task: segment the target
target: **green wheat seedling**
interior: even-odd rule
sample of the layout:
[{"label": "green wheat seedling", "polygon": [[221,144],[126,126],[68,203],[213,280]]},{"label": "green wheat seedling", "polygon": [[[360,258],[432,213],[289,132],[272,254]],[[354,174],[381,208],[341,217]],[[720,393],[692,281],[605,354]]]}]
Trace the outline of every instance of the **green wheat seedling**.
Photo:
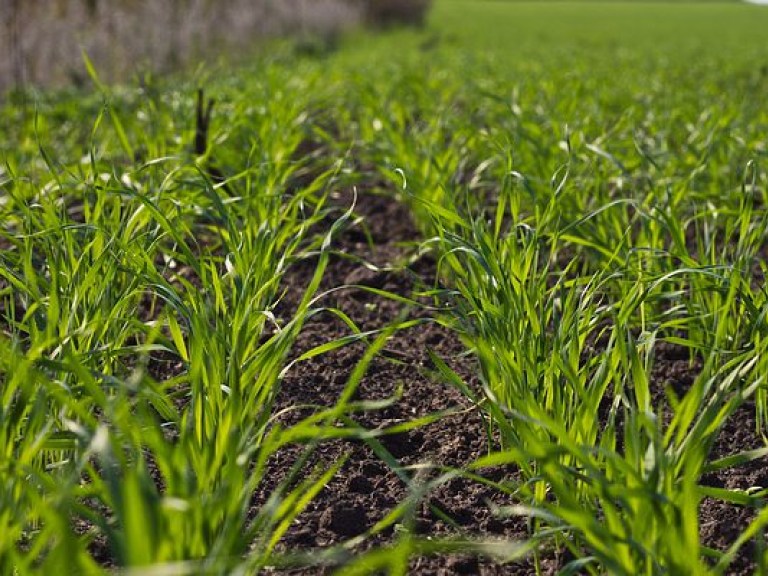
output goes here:
[{"label": "green wheat seedling", "polygon": [[[492,228],[478,221],[464,223],[461,233],[443,233],[438,244],[445,273],[455,286],[455,325],[479,359],[489,411],[501,435],[503,451],[478,462],[477,466],[515,463],[525,479],[514,496],[526,504],[512,512],[530,514],[541,528],[573,529],[576,539],[563,541],[579,559],[585,546],[596,565],[613,573],[703,573],[702,555],[713,554],[698,544],[698,506],[704,494],[745,505],[760,507],[760,499],[743,498],[736,492],[707,490],[697,484],[709,465],[709,453],[720,429],[737,408],[764,386],[761,354],[744,338],[739,317],[745,317],[738,296],[752,291],[740,281],[738,266],[707,266],[672,272],[660,277],[639,268],[643,276],[629,284],[612,270],[579,280],[569,280],[569,270],[552,271],[553,238],[542,238],[537,230],[524,224],[496,237]],[[707,359],[697,382],[674,406],[674,418],[666,425],[661,405],[654,399],[650,376],[656,339],[667,331],[671,341],[685,343]],[[657,304],[676,294],[679,283],[668,293],[671,279],[683,276],[682,286],[701,297],[701,306],[687,322],[718,322],[700,334],[703,340],[675,340],[670,329],[684,330],[687,326]],[[627,291],[612,306],[614,283]],[[680,558],[679,548],[699,550],[701,554]],[[761,457],[763,450],[745,455],[746,460]],[[728,554],[718,563],[717,570],[726,568]],[[444,230],[456,229],[452,221]]]},{"label": "green wheat seedling", "polygon": [[[614,573],[658,572],[699,573],[706,569],[702,557],[719,557],[715,571],[724,571],[733,552],[722,555],[699,546],[698,507],[704,493],[740,505],[762,507],[761,499],[742,499],[737,492],[714,492],[697,485],[709,465],[710,451],[719,430],[738,406],[756,397],[759,416],[765,388],[759,363],[764,293],[755,287],[753,274],[762,244],[763,212],[754,210],[754,181],[717,200],[710,196],[704,209],[684,197],[682,188],[623,198],[605,194],[606,188],[587,198],[579,185],[596,177],[585,153],[596,154],[628,179],[630,170],[621,160],[596,145],[585,146],[568,133],[563,144],[568,156],[548,182],[515,172],[512,155],[476,164],[495,169],[475,174],[480,181],[505,165],[509,171],[490,206],[479,203],[475,184],[459,189],[417,149],[423,143],[391,136],[404,149],[391,151],[407,169],[389,176],[394,183],[411,189],[405,193],[424,229],[435,235],[433,241],[448,288],[434,292],[454,308],[445,322],[458,330],[480,362],[486,407],[507,451],[479,463],[515,463],[526,478],[515,495],[528,505],[513,512],[530,514],[537,530],[547,529],[578,558],[572,567],[599,566]],[[671,395],[675,418],[669,422],[652,379],[655,346],[660,340],[687,348],[690,359],[703,358],[705,367],[695,385],[681,399]],[[637,485],[638,495],[618,504],[614,498],[627,486]],[[675,552],[682,546],[700,551],[686,565]],[[727,461],[732,464],[762,457],[760,451]],[[576,533],[575,540],[559,537],[563,530]],[[664,530],[674,525],[674,537]]]},{"label": "green wheat seedling", "polygon": [[[595,564],[613,573],[704,573],[701,557],[712,554],[721,559],[715,570],[725,569],[731,554],[720,556],[699,546],[698,505],[704,494],[745,505],[761,507],[760,499],[742,498],[735,492],[713,492],[697,484],[709,465],[709,453],[719,431],[735,409],[765,386],[755,335],[763,330],[753,322],[763,305],[762,293],[751,288],[746,264],[753,261],[758,244],[747,245],[750,227],[763,225],[752,218],[748,203],[724,227],[739,226],[745,241],[734,244],[737,252],[705,256],[698,261],[688,254],[689,268],[670,268],[674,246],[660,244],[656,250],[630,247],[662,236],[653,228],[671,226],[649,214],[630,222],[611,253],[603,251],[604,269],[594,275],[574,277],[572,263],[559,270],[555,263],[559,246],[567,241],[597,246],[578,237],[585,223],[599,225],[600,211],[559,229],[555,217],[557,194],[536,216],[505,231],[504,206],[518,206],[514,190],[500,197],[496,220],[441,220],[442,212],[423,199],[431,210],[443,274],[455,288],[447,293],[456,304],[450,324],[458,329],[479,360],[489,411],[507,450],[479,461],[478,466],[514,462],[526,478],[515,495],[529,506],[513,510],[536,518],[536,526],[573,530],[578,538],[563,541],[579,559],[584,545]],[[651,387],[654,347],[658,337],[683,345],[705,358],[704,368],[693,387],[673,403],[674,418],[668,423]],[[684,561],[677,553],[680,547],[701,551]],[[745,455],[746,460],[760,457],[765,450]]]},{"label": "green wheat seedling", "polygon": [[[245,70],[223,66],[182,77],[147,76],[86,94],[78,90],[9,93],[0,108],[0,520],[0,573],[101,573],[107,563],[134,573],[252,573],[265,566],[334,565],[341,573],[408,572],[416,555],[463,553],[512,562],[531,554],[535,570],[544,571],[543,559],[562,559],[561,573],[725,574],[748,561],[765,574],[765,486],[713,486],[729,470],[764,464],[768,391],[766,383],[766,142],[764,10],[740,3],[644,5],[628,2],[538,4],[436,1],[427,38],[405,31],[355,40],[324,60],[297,57],[288,45],[277,43]],[[330,208],[340,186],[396,197],[409,208],[423,241],[415,266],[431,275],[429,255],[437,262],[435,286],[423,293],[436,301],[419,312],[455,331],[464,343],[480,385],[464,382],[435,351],[430,357],[439,374],[466,394],[488,423],[489,456],[420,484],[421,469],[403,469],[378,439],[389,430],[360,431],[353,416],[395,401],[359,402],[353,397],[365,366],[393,333],[365,332],[342,310],[326,310],[345,322],[351,334],[295,356],[291,350],[303,324],[325,305],[317,286],[329,260],[328,242],[341,229]],[[280,549],[280,539],[336,469],[310,467],[312,448],[329,437],[362,440],[409,486],[411,496],[361,537],[322,553]],[[523,516],[530,527],[527,542],[488,543],[484,535],[443,539],[414,533],[408,522],[442,481],[462,475],[501,491],[491,507],[498,515]],[[355,342],[369,344],[367,359],[354,371],[336,407],[312,407],[314,415],[286,429],[274,405],[281,379],[293,366]],[[713,501],[747,509],[751,520],[725,548],[714,550],[698,514]],[[205,149],[193,149],[195,91],[202,86],[216,100]],[[284,311],[285,270],[308,257],[317,263],[292,310]],[[265,478],[282,447],[298,443],[307,447],[281,483]],[[723,433],[754,412],[750,445],[722,450]],[[355,545],[393,531],[392,546],[356,556]],[[499,484],[483,477],[488,465],[507,466],[514,480]],[[404,421],[398,429],[411,430],[442,414]],[[401,296],[397,302],[414,307],[418,298]]]},{"label": "green wheat seedling", "polygon": [[[275,490],[266,508],[254,508],[253,495],[263,482],[270,457],[289,442],[325,434],[315,421],[285,431],[272,423],[272,406],[294,341],[309,313],[327,261],[329,240],[341,224],[317,236],[317,223],[326,218],[325,199],[337,168],[321,171],[304,189],[283,193],[295,166],[289,158],[301,135],[272,141],[278,162],[261,161],[235,175],[227,188],[213,184],[194,164],[184,164],[183,156],[158,158],[129,168],[108,166],[98,145],[101,121],[110,122],[117,135],[115,153],[131,155],[131,129],[110,106],[96,120],[87,162],[74,166],[55,161],[40,147],[47,170],[24,177],[11,173],[3,239],[11,246],[2,254],[4,358],[3,377],[3,528],[2,566],[8,572],[42,573],[64,569],[87,573],[100,572],[91,552],[96,538],[121,568],[175,564],[178,573],[227,573],[247,560],[253,569],[267,561],[281,534],[341,464],[307,474],[298,466]],[[281,275],[302,253],[320,254],[300,305],[288,320],[277,319],[273,311],[282,294]],[[176,358],[173,374],[154,373],[154,357]],[[44,123],[36,122],[42,140]],[[288,121],[292,110],[281,109]]]}]

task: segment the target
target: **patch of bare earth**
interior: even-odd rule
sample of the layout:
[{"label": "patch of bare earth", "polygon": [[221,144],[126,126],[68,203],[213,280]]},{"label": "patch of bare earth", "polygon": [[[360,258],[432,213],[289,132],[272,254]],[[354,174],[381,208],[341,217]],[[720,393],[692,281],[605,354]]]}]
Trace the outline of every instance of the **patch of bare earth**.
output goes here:
[{"label": "patch of bare earth", "polygon": [[[454,413],[422,428],[381,438],[382,444],[409,475],[401,478],[364,442],[330,441],[320,446],[313,461],[329,465],[345,455],[349,458],[336,476],[302,514],[283,539],[279,549],[291,552],[330,548],[365,533],[412,493],[407,482],[419,481],[419,473],[406,468],[418,464],[458,468],[487,453],[489,441],[482,416],[460,392],[430,376],[429,349],[448,362],[467,382],[477,383],[476,367],[455,334],[432,321],[393,334],[383,353],[373,360],[357,392],[356,400],[378,400],[398,396],[391,406],[355,416],[359,424],[369,429],[383,428],[448,409]],[[406,208],[385,197],[367,193],[358,199],[357,211],[365,222],[343,232],[334,243],[336,253],[322,281],[325,289],[349,284],[366,285],[409,298],[417,288],[434,283],[435,265],[429,258],[412,258],[419,236]],[[457,476],[434,489],[419,502],[411,529],[423,535],[516,540],[525,540],[529,534],[524,520],[496,518],[491,506],[506,503],[498,490]],[[280,391],[277,409],[300,405],[334,406],[365,349],[364,345],[352,345],[298,364],[287,376]],[[400,318],[405,306],[356,287],[332,292],[321,304],[343,310],[363,330],[377,329]],[[412,559],[411,572],[422,574],[534,574],[533,558],[509,564],[463,555],[439,555]],[[700,507],[701,536],[705,545],[724,551],[745,528],[755,511],[705,499]],[[653,377],[659,399],[666,385],[678,390],[688,388],[701,368],[697,362],[689,362],[687,353],[673,346],[660,345]],[[746,405],[726,426],[714,451],[718,457],[763,444],[755,433],[754,408]],[[349,328],[332,314],[322,314],[307,324],[297,343],[300,352],[350,333]],[[712,476],[707,480],[731,489],[768,485],[768,462],[762,461]],[[254,506],[261,504],[300,452],[297,447],[274,459],[270,480],[254,498]],[[539,567],[546,574],[555,574],[568,560],[552,550],[540,550]],[[754,572],[754,547],[746,546],[728,573],[747,574]],[[305,286],[314,263],[297,264],[286,279],[287,288]],[[397,536],[391,528],[354,547],[358,551],[394,542]],[[289,574],[315,574],[333,569],[295,566],[274,571]],[[406,313],[412,318],[428,318],[426,310],[414,306]],[[288,293],[284,306],[287,315],[299,295]],[[499,471],[491,479],[502,482],[509,473]],[[311,409],[287,417],[307,416]],[[375,265],[376,271],[362,265],[361,261]]]}]

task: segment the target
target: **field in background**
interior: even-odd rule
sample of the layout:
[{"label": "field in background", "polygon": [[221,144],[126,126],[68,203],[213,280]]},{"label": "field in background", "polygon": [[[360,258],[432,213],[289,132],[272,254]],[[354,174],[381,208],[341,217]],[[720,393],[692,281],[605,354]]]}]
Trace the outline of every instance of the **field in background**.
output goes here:
[{"label": "field in background", "polygon": [[[739,3],[521,2],[438,0],[424,29],[345,35],[331,53],[300,44],[276,43],[245,67],[202,68],[189,75],[104,85],[110,70],[99,60],[83,88],[11,97],[0,110],[5,137],[0,142],[0,560],[0,572],[100,574],[118,567],[181,574],[253,573],[266,567],[329,564],[344,574],[405,573],[419,555],[482,555],[488,572],[680,575],[768,573],[768,383],[768,266],[768,106],[768,9]],[[333,553],[301,555],[285,542],[320,546],[315,527],[330,524],[312,503],[320,500],[330,513],[359,445],[402,485],[392,493],[380,477],[368,481],[391,500],[362,530],[329,542]],[[366,369],[382,380],[388,372],[375,362],[393,362],[461,393],[466,403],[445,412],[367,424],[366,415],[393,409],[407,383],[392,382],[392,398],[361,396]],[[440,511],[448,532],[423,533],[418,510],[435,506],[431,491],[448,490],[457,480],[482,486],[493,496],[473,502],[501,525],[519,518],[523,532],[490,534]],[[429,426],[457,412],[478,414],[486,430],[455,429],[456,442],[483,446],[458,464],[418,460],[405,462],[385,439],[392,436],[428,443]],[[467,354],[442,355],[430,347],[414,365],[399,340],[406,331],[435,325],[459,341]],[[407,208],[417,232],[405,241],[385,238],[387,261],[378,261],[375,237],[398,223],[377,223],[380,198]],[[308,399],[330,373],[340,389],[328,406]],[[366,351],[340,368],[332,354],[358,345]],[[393,273],[416,282],[410,293],[386,283]],[[359,306],[337,297],[349,283],[358,287]],[[286,381],[300,390],[285,406],[280,399]],[[376,542],[372,549],[343,542],[358,535]],[[326,338],[317,323],[344,329]]]},{"label": "field in background", "polygon": [[[461,38],[465,45],[496,52],[511,50],[539,49],[543,55],[551,50],[556,54],[571,46],[579,53],[586,50],[621,49],[649,56],[665,53],[666,60],[679,61],[696,53],[708,56],[759,56],[763,47],[757,39],[766,16],[765,9],[736,2],[588,2],[507,2],[492,0],[481,0],[471,3],[460,0],[445,0],[437,5],[434,16],[445,27]],[[602,52],[609,64],[613,52]],[[462,18],[471,10],[472,19]]]}]

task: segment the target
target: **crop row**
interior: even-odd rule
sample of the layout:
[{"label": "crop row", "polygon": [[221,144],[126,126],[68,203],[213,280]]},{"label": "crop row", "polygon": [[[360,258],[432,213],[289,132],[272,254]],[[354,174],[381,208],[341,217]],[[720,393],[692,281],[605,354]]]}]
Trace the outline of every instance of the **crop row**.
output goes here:
[{"label": "crop row", "polygon": [[[292,347],[306,322],[322,310],[318,293],[334,238],[354,216],[354,206],[340,215],[331,202],[337,189],[373,184],[408,206],[424,238],[417,250],[434,255],[439,278],[415,296],[429,298],[431,318],[459,334],[479,366],[480,387],[464,382],[445,360],[432,355],[439,377],[466,394],[488,420],[489,455],[452,472],[494,484],[508,502],[497,514],[530,518],[530,543],[517,553],[567,549],[573,559],[564,570],[622,574],[724,574],[749,541],[755,567],[766,569],[764,486],[715,487],[707,478],[766,460],[768,305],[764,284],[766,231],[765,112],[755,94],[766,86],[764,75],[675,61],[650,70],[640,56],[622,54],[623,82],[609,82],[615,68],[590,59],[525,61],[512,66],[405,35],[396,40],[419,45],[392,59],[382,42],[365,55],[345,53],[321,62],[280,53],[259,61],[256,75],[243,72],[214,81],[205,76],[174,86],[143,80],[138,87],[105,88],[91,69],[96,94],[46,93],[32,107],[18,94],[0,113],[9,128],[0,166],[0,384],[0,570],[4,573],[101,573],[105,567],[156,567],[163,573],[251,573],[276,562],[279,539],[343,463],[318,470],[307,464],[316,445],[331,438],[367,436],[352,420],[354,389],[371,358],[396,334],[396,326],[377,332],[338,403],[288,426],[280,424],[273,403],[289,367],[363,338],[360,334],[322,344],[297,356]],[[754,511],[742,537],[721,551],[702,543],[699,509],[706,498]],[[405,569],[408,554],[430,547],[402,533],[394,552],[371,551],[348,570]],[[306,451],[262,505],[254,506],[253,493],[269,484],[268,463],[289,445]],[[754,416],[753,444],[736,453],[717,454],[719,435],[744,411]],[[280,314],[287,270],[300,262],[312,264],[302,298],[287,320]],[[658,380],[657,355],[673,347],[697,374],[688,384]],[[489,466],[515,470],[515,480],[498,484],[482,477]],[[196,84],[217,97],[210,107]],[[423,50],[433,64],[424,71]]]}]

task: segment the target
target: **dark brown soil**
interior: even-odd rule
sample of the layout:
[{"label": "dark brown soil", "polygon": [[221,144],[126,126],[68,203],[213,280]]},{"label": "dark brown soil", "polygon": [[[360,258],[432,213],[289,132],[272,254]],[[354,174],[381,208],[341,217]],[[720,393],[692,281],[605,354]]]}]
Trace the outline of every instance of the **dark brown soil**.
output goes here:
[{"label": "dark brown soil", "polygon": [[[281,542],[281,550],[293,552],[329,548],[365,533],[413,492],[413,486],[438,476],[435,467],[460,467],[487,453],[490,443],[481,413],[461,393],[431,376],[428,349],[438,354],[471,385],[477,384],[476,367],[454,332],[428,320],[429,314],[417,306],[407,310],[408,318],[424,318],[424,324],[394,333],[384,352],[374,359],[358,389],[357,400],[381,400],[400,394],[391,406],[357,416],[358,423],[368,429],[381,429],[444,410],[454,412],[425,427],[379,439],[402,468],[422,463],[434,466],[427,471],[399,470],[400,477],[367,444],[337,441],[322,444],[316,455],[316,462],[329,464],[346,455],[350,456],[338,474],[300,517]],[[417,232],[404,206],[384,197],[371,194],[360,197],[357,208],[365,222],[349,228],[336,240],[334,256],[323,283],[326,289],[346,284],[367,285],[410,298],[414,290],[434,283],[435,265],[429,257],[416,257]],[[495,518],[492,505],[512,503],[497,490],[458,476],[434,489],[419,501],[408,529],[420,535],[456,535],[471,538],[521,540],[529,536],[525,520]],[[299,405],[334,406],[352,370],[361,359],[366,347],[355,344],[298,365],[285,378],[278,400],[278,409]],[[404,305],[358,288],[349,288],[329,294],[320,304],[345,311],[362,331],[379,328],[402,317]],[[411,560],[411,572],[421,574],[535,574],[534,558],[503,565],[487,558],[440,555]],[[701,538],[706,545],[724,551],[754,516],[755,512],[707,499],[701,503]],[[689,363],[687,351],[675,346],[660,345],[657,352],[654,375],[658,399],[667,385],[679,392],[690,386],[701,367],[696,361]],[[728,424],[714,450],[718,457],[763,444],[755,432],[754,407],[745,405]],[[351,333],[347,326],[328,312],[312,319],[301,335],[298,344],[300,351]],[[746,467],[708,476],[707,484],[736,488],[768,485],[768,462],[761,460]],[[288,451],[274,462],[270,482],[253,501],[257,507],[299,453]],[[553,574],[569,560],[552,550],[540,550],[538,561],[543,574]],[[754,570],[754,547],[746,546],[728,573],[751,574]],[[314,263],[298,263],[286,280],[288,288],[305,285]],[[397,537],[391,528],[356,546],[355,551],[393,542]],[[273,570],[288,574],[318,574],[332,569],[299,566]],[[298,296],[289,292],[283,305],[287,316]],[[488,475],[498,482],[514,473],[495,470]],[[306,409],[290,417],[307,416]]]},{"label": "dark brown soil", "polygon": [[[439,467],[461,467],[487,453],[489,443],[482,415],[460,392],[431,377],[429,349],[450,363],[467,382],[476,382],[475,368],[455,334],[429,319],[429,314],[416,305],[409,310],[402,303],[375,295],[357,286],[329,294],[320,304],[345,311],[362,331],[379,329],[401,318],[424,319],[424,323],[395,333],[379,356],[374,359],[356,393],[357,400],[381,400],[398,397],[391,406],[359,415],[356,421],[366,429],[384,429],[441,411],[451,412],[437,421],[412,431],[379,437],[381,444],[402,468],[419,464],[432,466],[419,472],[407,470],[394,471],[365,443],[329,442],[318,449],[318,461],[330,463],[347,454],[346,464],[283,539],[283,550],[292,551],[332,546],[364,533],[412,494],[408,480],[417,485],[440,476]],[[428,257],[418,257],[417,233],[406,208],[383,196],[367,195],[360,198],[357,210],[365,220],[345,231],[334,245],[337,252],[323,280],[324,289],[345,285],[368,286],[410,298],[416,290],[434,284],[435,263]],[[462,478],[453,478],[438,486],[417,504],[407,528],[419,535],[460,535],[477,538],[525,539],[528,535],[525,521],[494,518],[489,502],[504,503],[498,491]],[[352,345],[295,366],[282,384],[277,409],[303,404],[333,407],[366,349],[364,345]],[[530,574],[533,563],[503,566],[484,559],[445,556],[413,559],[411,568],[421,574]],[[349,327],[328,312],[306,325],[299,339],[297,353],[351,333]],[[289,453],[277,460],[271,482],[253,504],[260,504],[298,453]],[[303,286],[315,263],[298,264],[286,280],[287,286]],[[357,550],[394,541],[392,528],[360,545]],[[318,567],[279,570],[291,574],[317,574]],[[543,565],[554,569],[558,563],[551,553]],[[283,305],[289,317],[293,298],[289,293]],[[293,418],[309,414],[305,411],[293,414]],[[500,472],[492,479],[503,480]]]},{"label": "dark brown soil", "polygon": [[[327,549],[364,534],[416,491],[451,467],[459,468],[487,453],[492,443],[481,412],[458,391],[433,376],[429,350],[441,357],[471,386],[478,386],[477,368],[454,332],[439,325],[425,306],[408,306],[358,287],[367,286],[409,298],[419,289],[435,284],[435,262],[428,256],[418,256],[419,235],[406,208],[387,197],[369,193],[359,197],[356,211],[364,218],[341,233],[334,243],[335,254],[325,274],[321,291],[348,285],[357,286],[334,290],[317,304],[344,311],[362,331],[378,329],[405,318],[422,320],[418,325],[394,333],[381,354],[374,358],[356,392],[355,400],[393,400],[388,406],[356,415],[357,423],[368,430],[382,430],[442,411],[448,414],[418,429],[379,437],[380,443],[398,466],[395,471],[366,442],[332,441],[321,444],[311,458],[313,463],[327,466],[347,456],[340,471],[294,523],[280,544],[279,551],[289,553]],[[493,513],[494,506],[513,503],[501,491],[463,477],[452,477],[416,499],[411,515],[398,521],[400,528],[422,536],[458,536],[480,539],[526,540],[530,534],[525,519],[501,519]],[[350,345],[297,364],[285,377],[277,402],[276,410],[305,406],[334,406],[366,349],[363,343]],[[536,561],[543,574],[555,574],[570,558],[549,548],[519,562],[502,564],[490,558],[446,554],[411,559],[412,574],[534,574]],[[719,550],[727,549],[755,516],[755,511],[706,498],[700,506],[701,538],[706,545]],[[679,347],[658,345],[653,376],[658,401],[667,385],[680,395],[691,385],[702,366]],[[714,448],[716,458],[764,445],[756,433],[754,406],[746,405],[731,419]],[[740,468],[706,476],[702,484],[739,490],[768,485],[768,461],[763,459]],[[295,354],[351,333],[349,327],[329,311],[315,315],[300,334]],[[289,319],[315,267],[313,260],[295,263],[285,280],[286,294],[277,312]],[[267,480],[253,499],[254,514],[303,450],[289,447],[272,460]],[[150,363],[150,372],[159,379],[183,370],[177,358],[154,355]],[[391,526],[355,545],[354,552],[395,543],[399,531]],[[756,546],[745,545],[728,574],[753,574]],[[334,569],[298,565],[268,570],[280,574],[314,574],[330,572]],[[107,567],[114,562],[102,538],[93,543],[94,556]],[[287,411],[281,419],[287,424],[313,412],[312,407]],[[498,482],[514,478],[514,471],[488,470],[487,479]],[[337,198],[341,210],[347,208],[351,198]]]}]

